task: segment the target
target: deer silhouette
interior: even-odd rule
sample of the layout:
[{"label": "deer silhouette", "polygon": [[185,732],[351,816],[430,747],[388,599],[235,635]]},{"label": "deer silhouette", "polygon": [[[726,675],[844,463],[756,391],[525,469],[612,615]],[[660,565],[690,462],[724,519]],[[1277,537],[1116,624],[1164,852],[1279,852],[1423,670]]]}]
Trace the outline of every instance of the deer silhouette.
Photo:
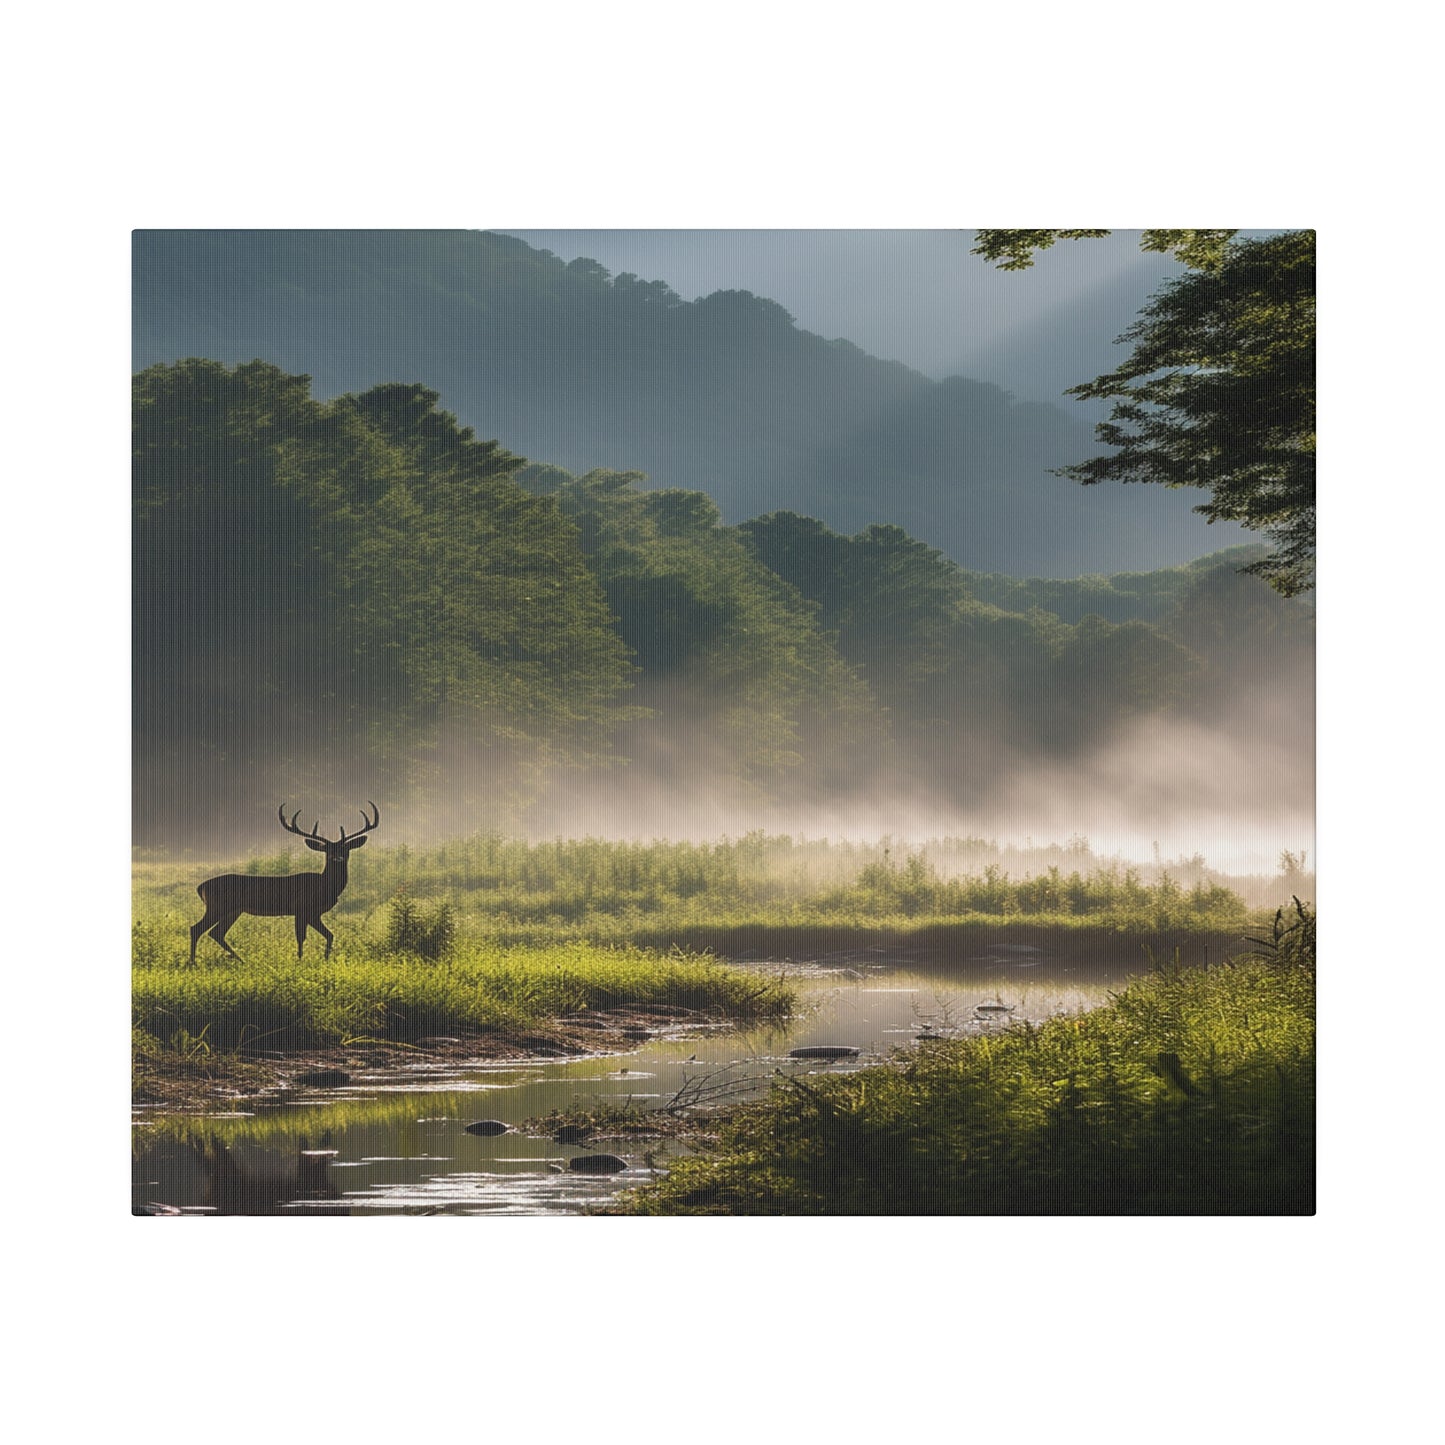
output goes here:
[{"label": "deer silhouette", "polygon": [[282,805],[278,807],[278,818],[284,828],[302,837],[309,848],[325,853],[325,866],[321,872],[276,876],[226,874],[204,881],[196,889],[206,908],[205,915],[190,929],[190,962],[195,963],[198,940],[206,933],[238,961],[240,957],[226,940],[226,933],[241,915],[294,917],[299,960],[303,953],[307,928],[313,928],[325,939],[325,957],[331,953],[333,934],[322,922],[321,915],[333,908],[348,882],[348,860],[350,852],[366,843],[366,834],[379,824],[379,811],[373,801],[371,818],[361,809],[365,827],[349,837],[344,827],[337,842],[319,835],[319,820],[309,834],[296,826],[299,809],[288,822]]}]

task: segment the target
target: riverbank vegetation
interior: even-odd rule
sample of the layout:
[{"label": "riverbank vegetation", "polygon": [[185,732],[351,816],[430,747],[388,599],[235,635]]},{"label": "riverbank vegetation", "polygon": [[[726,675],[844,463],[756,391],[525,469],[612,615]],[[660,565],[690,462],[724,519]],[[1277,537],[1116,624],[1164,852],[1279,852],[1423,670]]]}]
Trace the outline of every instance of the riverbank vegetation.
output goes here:
[{"label": "riverbank vegetation", "polygon": [[920,1045],[889,1064],[844,1074],[781,1078],[765,1101],[736,1108],[715,1124],[717,1140],[674,1162],[667,1177],[626,1196],[619,1207],[633,1214],[1241,1214],[1298,1215],[1314,1210],[1314,989],[1312,912],[1299,905],[1293,922],[1277,927],[1260,955],[1210,970],[1161,967],[1129,984],[1105,1006],[1082,1015]]},{"label": "riverbank vegetation", "polygon": [[132,999],[135,1027],[145,1042],[182,1051],[243,1050],[249,1046],[270,1051],[370,1040],[410,1042],[441,1035],[521,1030],[562,1017],[607,1010],[661,1006],[737,1018],[757,1018],[788,1011],[792,992],[776,980],[756,977],[704,957],[672,956],[638,948],[603,948],[575,943],[537,949],[501,947],[471,940],[442,961],[341,949],[328,960],[317,956],[297,961],[293,946],[274,937],[247,941],[245,961],[224,955],[193,968],[147,924],[136,925]]},{"label": "riverbank vegetation", "polygon": [[[369,1043],[406,1047],[428,1038],[461,1036],[542,1046],[560,1018],[670,1008],[741,1021],[787,1012],[793,996],[785,984],[727,966],[721,959],[790,960],[876,953],[970,970],[999,946],[1070,960],[1075,969],[1147,966],[1147,953],[1216,961],[1239,949],[1253,914],[1230,884],[1196,860],[1139,868],[1096,858],[1081,839],[1061,848],[1010,849],[979,839],[940,840],[920,847],[802,840],[758,834],[710,843],[573,840],[531,842],[485,833],[428,849],[371,849],[331,915],[339,944],[329,960],[313,936],[308,957],[296,961],[290,919],[244,918],[230,936],[244,962],[203,939],[195,966],[188,963],[188,930],[200,910],[194,883],[225,866],[145,859],[137,864],[133,929],[134,1024],[140,1072],[247,1082],[247,1060]],[[253,876],[303,871],[304,862],[288,848],[238,865]],[[1274,887],[1304,878],[1299,859]],[[562,1039],[572,1049],[618,1041]]]},{"label": "riverbank vegetation", "polygon": [[132,1012],[133,1080],[136,1102],[173,1108],[202,1106],[218,1097],[268,1092],[308,1068],[402,1061],[405,1056],[442,1061],[619,1051],[660,1026],[684,1020],[739,1023],[789,1015],[796,993],[784,979],[733,969],[709,957],[575,942],[528,948],[469,939],[449,949],[445,960],[387,950],[385,938],[360,937],[325,960],[317,954],[299,961],[279,928],[246,938],[244,960],[223,954],[192,967],[169,930],[153,920],[138,920],[133,929]]}]

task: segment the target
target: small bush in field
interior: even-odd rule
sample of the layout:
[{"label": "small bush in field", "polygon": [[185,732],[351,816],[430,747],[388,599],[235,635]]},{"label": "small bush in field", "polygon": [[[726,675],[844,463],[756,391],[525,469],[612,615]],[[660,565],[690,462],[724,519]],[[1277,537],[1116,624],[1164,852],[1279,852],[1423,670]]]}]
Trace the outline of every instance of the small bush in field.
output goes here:
[{"label": "small bush in field", "polygon": [[385,945],[388,952],[410,954],[426,959],[439,960],[451,949],[456,937],[456,925],[454,913],[449,902],[443,901],[425,912],[406,893],[400,893],[390,904]]}]

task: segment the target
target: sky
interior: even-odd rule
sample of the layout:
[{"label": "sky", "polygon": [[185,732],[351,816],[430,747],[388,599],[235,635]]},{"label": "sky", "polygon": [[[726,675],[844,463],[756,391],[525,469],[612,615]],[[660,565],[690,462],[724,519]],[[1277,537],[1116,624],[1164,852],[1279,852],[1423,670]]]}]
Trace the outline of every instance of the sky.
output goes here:
[{"label": "sky", "polygon": [[966,229],[547,230],[497,228],[568,260],[587,255],[615,273],[632,272],[647,280],[663,279],[687,301],[723,288],[748,290],[781,303],[803,328],[829,338],[842,337],[881,358],[903,362],[935,379],[954,374],[1000,385],[1022,400],[1050,401],[1091,419],[1102,414],[1101,405],[1064,397],[1065,388],[1091,379],[1128,354],[1115,340],[1162,281],[1184,271],[1174,259],[1139,251],[1139,231],[1118,231],[1103,239],[1059,243],[1024,272],[1003,272],[971,253],[974,232]]}]

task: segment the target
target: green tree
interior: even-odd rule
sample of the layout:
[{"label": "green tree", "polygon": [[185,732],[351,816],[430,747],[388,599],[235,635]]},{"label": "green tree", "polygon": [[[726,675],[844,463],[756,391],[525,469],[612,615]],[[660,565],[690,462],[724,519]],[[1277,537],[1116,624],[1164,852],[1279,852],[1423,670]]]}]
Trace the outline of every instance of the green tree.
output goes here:
[{"label": "green tree", "polygon": [[857,768],[861,756],[876,754],[884,730],[868,691],[819,626],[817,608],[755,558],[734,529],[723,526],[716,503],[702,493],[673,489],[644,490],[642,473],[598,470],[566,480],[555,468],[529,468],[522,479],[554,496],[573,522],[640,674],[636,698],[653,716],[633,727],[628,752],[662,768],[671,757],[694,776],[700,766],[778,795],[803,783],[835,782]]},{"label": "green tree", "polygon": [[[1234,231],[1144,231],[1144,249],[1173,252],[1193,270],[1164,285],[1121,339],[1135,347],[1127,362],[1102,377],[1070,389],[1071,395],[1114,402],[1110,419],[1096,427],[1097,438],[1115,450],[1057,471],[1087,485],[1110,480],[1206,488],[1211,498],[1195,509],[1211,521],[1229,520],[1261,532],[1273,542],[1272,553],[1246,568],[1289,597],[1312,587],[1315,534],[1315,234],[1298,230],[1259,240],[1236,240]],[[1108,234],[1102,231],[980,231],[975,251],[1007,269],[1022,269],[1055,240]]]},{"label": "green tree", "polygon": [[409,725],[457,732],[508,753],[501,776],[590,759],[605,753],[609,731],[622,717],[616,702],[631,673],[608,609],[579,545],[576,527],[561,514],[555,499],[534,495],[515,480],[526,460],[507,453],[495,441],[480,441],[450,413],[437,409],[438,394],[418,385],[387,384],[335,404],[352,410],[403,458],[405,473],[385,496],[350,518],[355,560],[365,568],[353,590],[364,623],[356,633],[370,653],[381,639],[402,670]]},{"label": "green tree", "polygon": [[1071,630],[1048,676],[1050,699],[1041,703],[1036,715],[1039,724],[1060,747],[1073,748],[1095,742],[1128,718],[1164,710],[1185,698],[1199,670],[1199,662],[1190,652],[1155,627],[1136,620],[1114,625],[1095,615],[1086,615]]},{"label": "green tree", "polygon": [[965,796],[987,768],[992,741],[1001,735],[1000,712],[1008,680],[1026,669],[1024,640],[1011,635],[1001,654],[991,646],[990,625],[996,612],[974,608],[957,564],[894,525],[874,525],[849,538],[834,532],[816,519],[789,512],[777,512],[742,523],[737,530],[760,560],[819,606],[822,625],[836,640],[839,654],[862,675],[876,698],[896,749],[888,761],[905,775],[915,770],[931,789]]},{"label": "green tree", "polygon": [[[981,229],[976,232],[975,253],[995,262],[999,269],[1016,270],[1032,267],[1035,252],[1052,248],[1057,240],[1101,238],[1110,234],[1108,229]],[[1211,269],[1223,262],[1228,244],[1237,233],[1237,229],[1146,229],[1141,234],[1141,249],[1148,252],[1172,253],[1184,264],[1202,269]]]},{"label": "green tree", "polygon": [[345,613],[338,559],[326,539],[347,487],[375,495],[400,472],[400,460],[354,419],[331,411],[309,397],[308,381],[258,361],[236,367],[195,359],[149,369],[135,378],[134,438],[133,677],[135,819],[138,837],[169,836],[197,818],[222,816],[250,796],[248,783],[269,798],[281,778],[292,788],[326,788],[342,763],[358,753],[359,720],[344,655]]},{"label": "green tree", "polygon": [[524,462],[457,425],[424,387],[388,386],[326,404],[310,398],[308,380],[259,361],[231,369],[209,360],[153,367],[135,378],[135,787],[137,836],[173,842],[179,827],[303,795],[398,796],[422,784],[438,788],[475,822],[521,800],[546,766],[595,758],[628,712],[619,699],[631,678],[624,647],[570,524],[552,499],[527,493],[513,477]]},{"label": "green tree", "polygon": [[1314,619],[1312,610],[1303,599],[1283,597],[1259,580],[1226,565],[1202,570],[1163,626],[1169,635],[1191,651],[1203,664],[1197,693],[1199,700],[1215,706],[1245,690],[1267,688],[1277,708],[1287,699],[1305,713],[1313,710]]},{"label": "green tree", "polygon": [[917,783],[964,800],[984,794],[1018,747],[1061,756],[1093,743],[1130,715],[1167,709],[1185,696],[1199,665],[1187,649],[1155,627],[1135,619],[1116,625],[1088,615],[1073,627],[1036,605],[1007,610],[975,599],[968,575],[942,554],[894,526],[875,525],[844,538],[814,519],[781,511],[745,522],[737,529],[760,559],[819,605],[823,626],[836,636],[839,652],[866,680],[888,719],[903,768],[916,770]]}]

